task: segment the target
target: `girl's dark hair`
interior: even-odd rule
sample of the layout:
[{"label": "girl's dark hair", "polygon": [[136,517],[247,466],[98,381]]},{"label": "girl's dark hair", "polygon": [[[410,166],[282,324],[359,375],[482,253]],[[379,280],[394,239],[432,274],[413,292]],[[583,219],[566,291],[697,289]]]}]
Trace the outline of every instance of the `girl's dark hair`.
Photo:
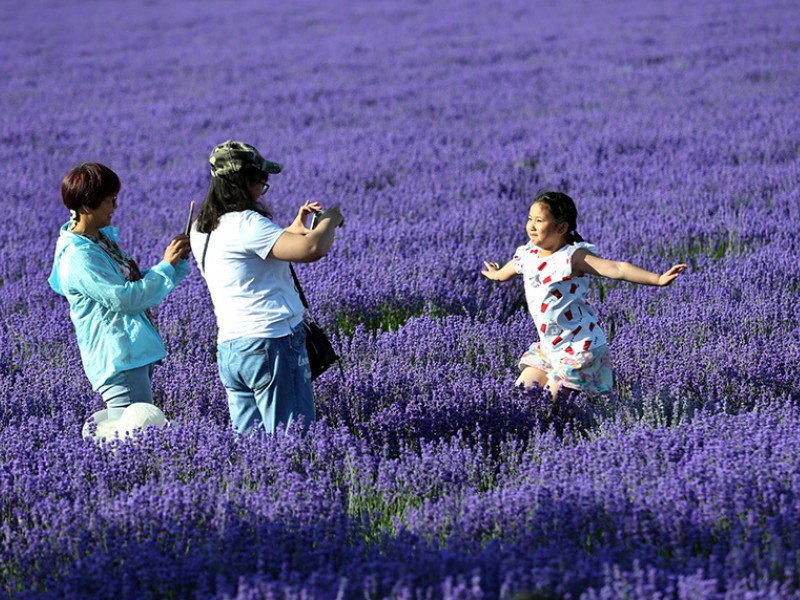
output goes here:
[{"label": "girl's dark hair", "polygon": [[574,243],[583,241],[582,237],[577,230],[577,209],[573,200],[570,196],[561,192],[545,191],[538,194],[532,203],[542,203],[547,206],[556,223],[567,223],[569,227],[567,235],[567,243]]},{"label": "girl's dark hair", "polygon": [[253,199],[248,188],[250,184],[268,175],[256,169],[246,169],[241,171],[222,176],[212,176],[205,200],[198,213],[196,221],[198,231],[202,233],[210,233],[218,226],[220,217],[226,213],[251,210],[271,219],[272,216],[263,205]]},{"label": "girl's dark hair", "polygon": [[120,180],[117,174],[106,166],[99,163],[87,162],[74,166],[64,178],[61,185],[61,191],[63,203],[69,210],[77,211],[82,205],[93,209],[98,207],[106,197],[117,194],[121,188]]}]

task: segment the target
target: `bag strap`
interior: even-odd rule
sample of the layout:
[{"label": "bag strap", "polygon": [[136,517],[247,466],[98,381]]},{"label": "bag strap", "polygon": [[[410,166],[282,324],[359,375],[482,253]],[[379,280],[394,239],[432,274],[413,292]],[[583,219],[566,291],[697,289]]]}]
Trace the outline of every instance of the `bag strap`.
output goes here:
[{"label": "bag strap", "polygon": [[290,262],[289,266],[294,282],[302,303],[305,308],[310,311],[310,308],[303,290],[295,271],[292,264]]},{"label": "bag strap", "polygon": [[294,269],[292,263],[289,263],[289,267],[297,290],[300,297],[302,303],[308,315],[311,320],[315,320],[312,314],[309,304],[303,291],[302,287]]},{"label": "bag strap", "polygon": [[201,262],[202,272],[205,273],[205,260],[208,247],[210,239],[211,232],[209,232],[206,239],[203,250]]}]

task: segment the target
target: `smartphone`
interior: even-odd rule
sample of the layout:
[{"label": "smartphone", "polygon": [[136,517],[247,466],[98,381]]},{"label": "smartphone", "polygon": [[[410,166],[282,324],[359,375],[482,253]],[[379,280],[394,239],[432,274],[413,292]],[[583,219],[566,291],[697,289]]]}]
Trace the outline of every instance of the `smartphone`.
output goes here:
[{"label": "smartphone", "polygon": [[191,201],[188,215],[186,225],[184,230],[184,234],[188,236],[189,235],[192,221],[194,204],[195,204],[194,201]]},{"label": "smartphone", "polygon": [[316,212],[312,213],[310,224],[310,229],[314,229],[318,223],[318,216],[320,215],[321,211],[314,211]]}]

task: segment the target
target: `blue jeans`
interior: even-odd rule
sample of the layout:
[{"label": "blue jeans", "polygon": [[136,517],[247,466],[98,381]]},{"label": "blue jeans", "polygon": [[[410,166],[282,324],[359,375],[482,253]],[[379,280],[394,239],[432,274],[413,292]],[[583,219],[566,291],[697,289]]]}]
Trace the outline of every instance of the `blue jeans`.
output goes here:
[{"label": "blue jeans", "polygon": [[221,380],[226,390],[233,429],[240,433],[251,433],[258,422],[267,433],[274,433],[279,423],[287,427],[298,417],[304,417],[304,432],[315,419],[314,403],[309,362],[305,344],[305,330],[301,322],[289,336],[277,338],[242,338],[219,343],[217,357]]},{"label": "blue jeans", "polygon": [[150,364],[135,369],[123,371],[116,373],[103,385],[98,390],[106,404],[108,412],[108,420],[118,419],[127,406],[133,403],[142,402],[153,404],[152,379],[154,364]]}]

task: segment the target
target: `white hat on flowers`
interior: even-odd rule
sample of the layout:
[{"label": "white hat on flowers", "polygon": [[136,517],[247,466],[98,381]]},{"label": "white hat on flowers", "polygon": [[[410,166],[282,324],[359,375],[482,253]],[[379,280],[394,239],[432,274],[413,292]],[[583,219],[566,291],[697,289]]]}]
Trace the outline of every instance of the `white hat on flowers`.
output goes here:
[{"label": "white hat on flowers", "polygon": [[[124,409],[118,419],[108,420],[108,410],[103,410],[93,413],[90,419],[83,426],[82,435],[83,439],[91,439],[100,440],[104,438],[110,441],[118,434],[121,440],[139,429],[144,429],[149,426],[162,427],[167,423],[164,413],[154,404],[141,402],[131,404]],[[92,423],[96,423],[96,431],[92,432]]]}]

